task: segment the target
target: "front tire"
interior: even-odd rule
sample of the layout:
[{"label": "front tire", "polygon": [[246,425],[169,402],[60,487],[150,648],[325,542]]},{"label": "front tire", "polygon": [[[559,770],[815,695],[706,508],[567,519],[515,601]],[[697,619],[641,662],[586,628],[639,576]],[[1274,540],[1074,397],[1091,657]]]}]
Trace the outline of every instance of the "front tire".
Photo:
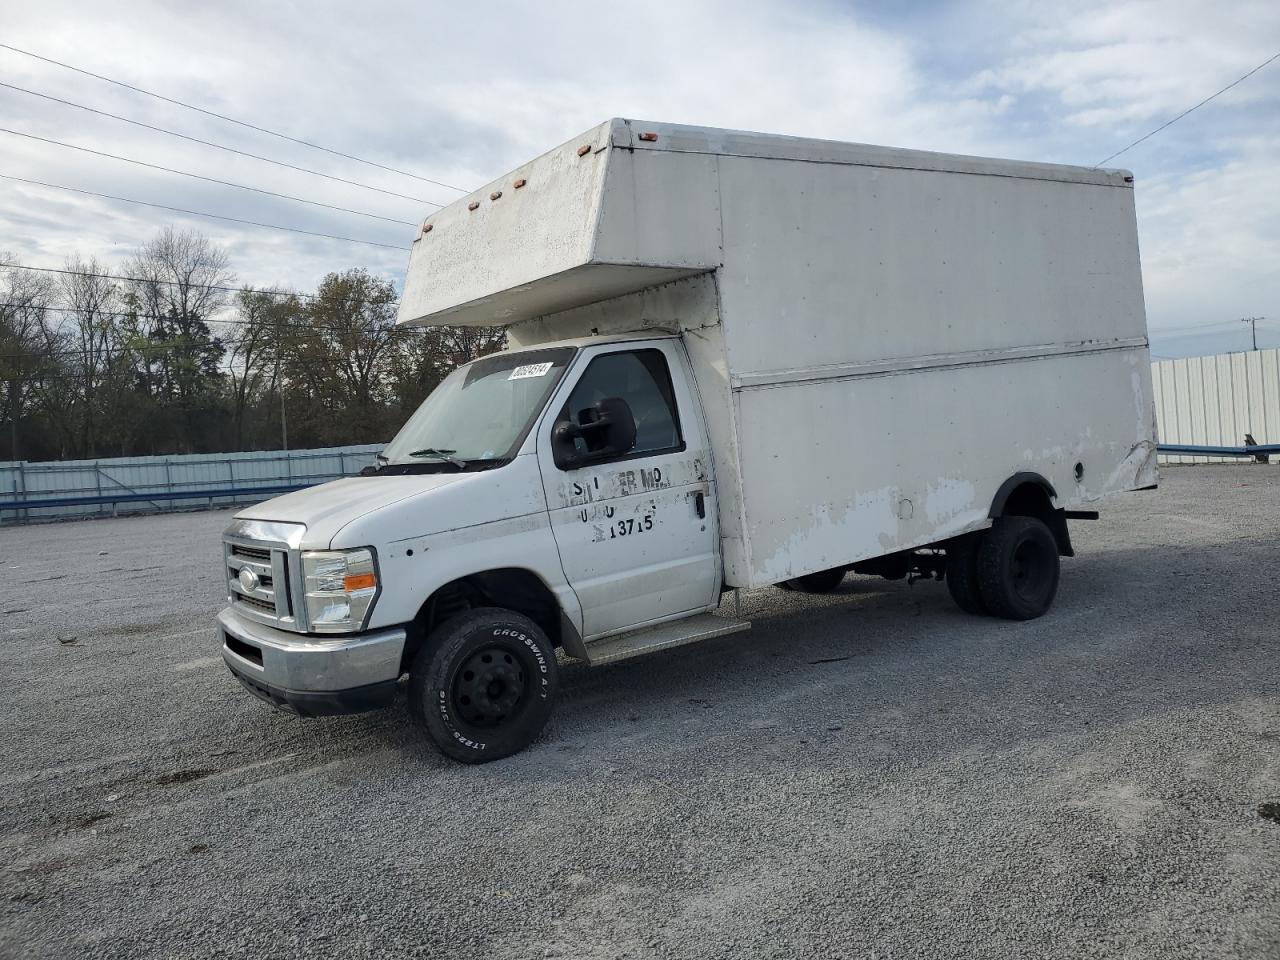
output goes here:
[{"label": "front tire", "polygon": [[536,739],[551,714],[559,682],[554,647],[543,631],[527,616],[496,608],[479,608],[448,621],[435,630],[415,655],[410,669],[409,710],[444,754],[465,763],[483,763],[512,755]]},{"label": "front tire", "polygon": [[993,615],[1012,620],[1029,620],[1039,617],[1049,609],[1058,588],[1060,569],[1058,545],[1048,527],[1040,519],[1023,516],[1006,516],[997,519],[986,533],[978,550],[978,572],[980,593],[985,606]]}]

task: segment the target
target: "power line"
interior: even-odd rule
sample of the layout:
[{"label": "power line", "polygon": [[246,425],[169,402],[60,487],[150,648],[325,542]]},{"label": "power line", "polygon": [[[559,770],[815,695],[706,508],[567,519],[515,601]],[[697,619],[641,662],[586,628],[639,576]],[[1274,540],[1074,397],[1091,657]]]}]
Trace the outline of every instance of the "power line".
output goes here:
[{"label": "power line", "polygon": [[202,289],[212,289],[235,293],[246,292],[277,296],[295,296],[320,300],[321,295],[257,289],[250,287],[236,287],[225,285],[190,283],[119,275],[57,268],[41,267],[23,264],[0,264],[0,270],[17,269],[39,272],[88,277],[98,279],[107,279],[147,284],[151,283],[169,286],[184,286]]},{"label": "power line", "polygon": [[[426,328],[391,325],[367,328],[319,323],[309,320],[298,322],[285,321],[280,323],[258,322],[237,317],[220,318],[216,317],[195,317],[206,325],[209,337],[221,337],[221,342],[227,345],[242,344],[257,340],[273,343],[303,344],[310,341],[313,334],[331,334],[335,335],[371,333],[416,334],[427,332]],[[0,310],[16,307],[39,311],[67,314],[90,313],[93,319],[110,318],[170,322],[172,318],[149,313],[140,310],[128,311],[82,310],[72,307],[38,306],[0,302]],[[255,328],[255,334],[232,330],[218,333],[216,326],[245,327]],[[83,351],[73,349],[64,351],[53,351],[45,355],[74,355]],[[0,358],[16,358],[24,354],[0,353]],[[132,332],[148,335],[146,331],[136,330]],[[371,306],[389,306],[392,304],[371,304]]]},{"label": "power line", "polygon": [[1098,168],[1143,142],[1194,111],[1231,89],[1274,61],[1280,58],[1280,52],[1276,54],[1234,81],[1193,106],[1189,108],[1127,146],[1094,165],[1094,169]]},{"label": "power line", "polygon": [[[1149,331],[1150,337],[1177,337],[1201,334],[1208,335],[1220,335],[1232,332],[1237,329],[1234,325],[1239,320],[1219,320],[1201,324],[1197,324],[1168,328],[1151,327]],[[1259,318],[1259,320],[1269,324],[1273,322],[1265,318]]]},{"label": "power line", "polygon": [[114,154],[6,128],[0,126],[0,132],[95,155],[144,167],[279,198],[393,223],[416,227],[416,223],[293,196],[193,173]]},{"label": "power line", "polygon": [[75,193],[104,199],[141,205],[183,214],[278,230],[316,237],[393,249],[406,250],[411,248],[398,245],[322,233],[286,226],[261,222],[175,207],[151,202],[105,194],[58,184],[54,184],[0,173],[0,178],[16,182]]},{"label": "power line", "polygon": [[[79,314],[87,311],[73,307],[67,307],[0,302],[0,309],[11,308],[62,313]],[[153,316],[144,310],[118,311],[92,310],[94,316],[122,318],[140,316]],[[266,295],[295,296],[314,296],[310,295],[284,292],[246,290],[250,293]],[[248,324],[252,321],[210,318],[202,318],[205,322],[216,323]],[[395,302],[371,303],[372,306],[395,306]],[[332,329],[339,330],[344,328],[322,326],[318,327],[312,326],[312,329]],[[203,287],[198,284],[187,284],[192,287]],[[96,276],[88,273],[84,276]],[[219,287],[215,289],[231,289]]]},{"label": "power line", "polygon": [[471,192],[466,189],[346,153],[309,141],[293,137],[246,121],[241,120],[163,95],[50,58],[0,42],[0,47],[48,63],[178,106],[297,144],[394,173],[463,193]]},{"label": "power line", "polygon": [[[1219,320],[1198,324],[1191,324],[1183,326],[1167,328],[1151,327],[1149,331],[1149,336],[1166,336],[1184,334],[1209,333],[1222,332],[1230,325],[1234,329],[1234,321]],[[1214,330],[1219,326],[1224,330]]]},{"label": "power line", "polygon": [[1,87],[72,107],[195,143],[286,168],[391,196],[419,203],[432,203],[427,200],[355,181],[244,151],[211,141],[205,140],[63,99],[6,83],[0,82]]},{"label": "power line", "polygon": [[[256,343],[264,347],[305,346],[315,342],[308,334],[323,332],[360,332],[308,325],[285,327],[283,332],[264,327],[258,336],[224,337],[213,331],[209,332],[210,340],[200,343],[180,343],[130,342],[123,346],[117,343],[95,352],[104,358],[118,358],[127,354],[149,355],[153,358],[181,350],[196,350],[219,348],[224,355],[233,352],[234,348]],[[40,360],[77,357],[87,352],[83,349],[74,347],[58,350],[45,350],[46,343],[26,353],[0,353],[0,360],[29,357]],[[374,331],[384,333],[418,333],[416,328],[390,327]],[[37,375],[46,378],[75,377],[75,374],[54,373]],[[211,323],[246,323],[242,321],[216,320]],[[96,316],[108,316],[106,312]]]},{"label": "power line", "polygon": [[[295,329],[290,336],[277,336],[265,329],[260,336],[252,337],[248,335],[226,338],[210,332],[211,339],[203,342],[178,343],[132,342],[125,345],[114,344],[99,351],[94,351],[98,356],[117,358],[127,354],[138,354],[158,357],[170,352],[219,348],[223,354],[232,352],[233,348],[255,343],[264,347],[281,346],[303,346],[315,342],[310,338],[298,334],[314,328]],[[89,352],[75,347],[57,350],[48,350],[38,347],[26,353],[0,353],[0,360],[9,360],[29,357],[38,361],[73,358]]]},{"label": "power line", "polygon": [[[167,286],[184,286],[192,288],[217,290],[235,293],[243,292],[271,296],[292,296],[306,299],[321,300],[331,299],[317,294],[212,284],[190,283],[149,278],[57,268],[41,267],[16,263],[0,263],[0,271],[12,269],[114,280],[144,284],[155,284]],[[342,303],[351,302],[356,298],[349,298],[332,301]],[[387,306],[397,306],[400,301],[388,301]]]},{"label": "power line", "polygon": [[[91,313],[93,317],[122,319],[127,318],[169,320],[164,316],[157,316],[144,310],[120,311],[92,310],[88,311],[71,307],[8,303],[0,302],[0,309],[12,308],[66,314],[76,314]],[[287,323],[280,325],[296,332],[322,332],[338,334],[352,332],[352,328],[308,321],[298,324]],[[255,322],[250,320],[234,318],[202,317],[198,320],[210,324],[222,324],[234,326],[253,326]],[[386,329],[402,330],[408,333],[425,333],[429,329],[424,327],[395,326]],[[375,307],[394,307],[395,302],[369,304]],[[275,294],[271,291],[248,291],[254,293]],[[282,294],[281,295],[306,296],[301,294]],[[354,302],[348,299],[340,302]]]},{"label": "power line", "polygon": [[[314,343],[312,334],[361,334],[362,330],[303,322],[302,324],[260,325],[256,334],[241,333],[237,336],[226,336],[212,329],[206,331],[216,342],[174,344],[154,343],[134,343],[126,347],[115,345],[105,352],[115,356],[128,352],[161,355],[168,351],[206,349],[210,347],[221,347],[223,353],[230,353],[234,348],[255,342],[267,346],[302,346]],[[85,351],[81,349],[44,350],[45,343],[25,353],[0,353],[0,361],[31,357],[38,360],[81,356]],[[414,334],[427,332],[422,328],[397,326],[375,328],[374,333]],[[209,325],[251,326],[254,322],[241,319],[209,319],[204,321]],[[94,317],[138,318],[138,313],[106,311],[94,311]],[[43,307],[38,309],[64,313],[78,313],[74,308]],[[0,309],[13,305],[0,303]]]}]

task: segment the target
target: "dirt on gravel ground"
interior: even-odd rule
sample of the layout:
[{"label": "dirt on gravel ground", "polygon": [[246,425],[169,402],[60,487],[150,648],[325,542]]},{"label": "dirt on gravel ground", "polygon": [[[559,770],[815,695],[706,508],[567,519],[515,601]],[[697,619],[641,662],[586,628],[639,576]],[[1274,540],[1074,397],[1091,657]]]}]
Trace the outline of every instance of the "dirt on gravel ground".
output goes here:
[{"label": "dirt on gravel ground", "polygon": [[753,631],[594,670],[566,668],[560,704],[543,738],[522,755],[476,768],[446,762],[411,727],[403,702],[381,713],[310,721],[275,712],[243,692],[221,663],[212,622],[222,602],[219,535],[230,514],[204,513],[0,529],[0,704],[0,957],[681,957],[1280,957],[1280,652],[1275,613],[1280,542],[1280,468],[1251,465],[1166,468],[1160,490],[1108,500],[1101,521],[1073,523],[1078,556],[1066,561],[1056,607],[1042,620],[1016,624],[960,614],[941,585],[852,577],[826,598],[763,589],[742,598]]}]

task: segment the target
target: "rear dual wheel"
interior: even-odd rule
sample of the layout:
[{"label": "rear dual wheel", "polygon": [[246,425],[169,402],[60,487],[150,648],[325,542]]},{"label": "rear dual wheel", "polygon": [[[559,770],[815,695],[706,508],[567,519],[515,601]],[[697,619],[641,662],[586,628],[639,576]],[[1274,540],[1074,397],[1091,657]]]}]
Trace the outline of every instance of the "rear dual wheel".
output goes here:
[{"label": "rear dual wheel", "polygon": [[978,583],[978,553],[985,532],[967,534],[949,541],[946,547],[946,559],[945,580],[952,599],[964,612],[981,616],[988,612],[982,598]]},{"label": "rear dual wheel", "polygon": [[1044,522],[1034,517],[1008,516],[997,518],[989,530],[957,538],[948,544],[946,578],[951,595],[961,609],[974,614],[985,613],[1011,620],[1029,620],[1043,615],[1051,606],[1059,584],[1060,564],[1056,540]]},{"label": "rear dual wheel", "polygon": [[550,715],[559,682],[554,647],[543,631],[527,616],[496,608],[479,608],[448,621],[432,632],[415,656],[410,669],[409,710],[444,754],[465,763],[482,763],[512,755],[536,739]]}]

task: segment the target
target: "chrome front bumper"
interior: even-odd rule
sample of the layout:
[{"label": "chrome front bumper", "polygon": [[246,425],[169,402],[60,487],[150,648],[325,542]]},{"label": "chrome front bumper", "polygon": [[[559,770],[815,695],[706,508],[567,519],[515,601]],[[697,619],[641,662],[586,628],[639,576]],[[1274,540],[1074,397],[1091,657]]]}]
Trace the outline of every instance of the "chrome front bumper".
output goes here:
[{"label": "chrome front bumper", "polygon": [[403,627],[323,640],[284,631],[248,620],[229,607],[218,614],[223,658],[230,670],[254,695],[278,707],[304,715],[358,712],[386,705],[394,695],[407,635]]}]

